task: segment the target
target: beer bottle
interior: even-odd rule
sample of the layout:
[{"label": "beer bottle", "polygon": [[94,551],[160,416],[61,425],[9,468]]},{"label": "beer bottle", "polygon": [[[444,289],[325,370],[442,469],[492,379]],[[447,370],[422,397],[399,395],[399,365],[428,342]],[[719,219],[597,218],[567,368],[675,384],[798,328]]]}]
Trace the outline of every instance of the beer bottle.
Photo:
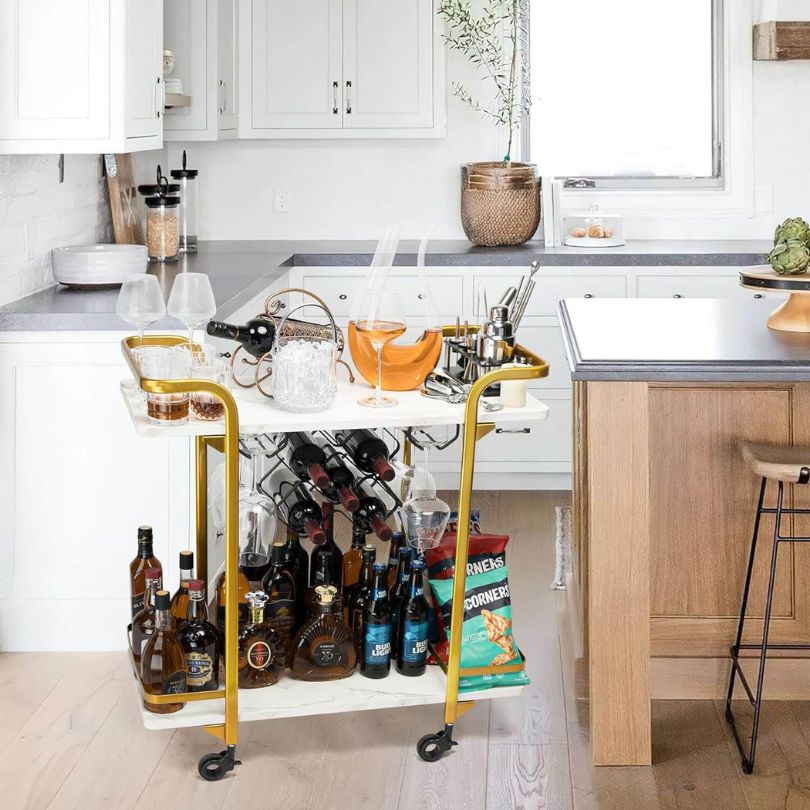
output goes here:
[{"label": "beer bottle", "polygon": [[428,605],[424,595],[423,576],[426,563],[420,560],[415,560],[411,563],[408,598],[403,603],[400,611],[397,656],[397,668],[400,673],[407,676],[418,676],[423,674],[426,668],[427,650]]},{"label": "beer bottle", "polygon": [[390,671],[391,645],[391,614],[388,597],[387,584],[387,564],[380,562],[373,565],[373,585],[370,599],[366,604],[364,611],[362,652],[360,671],[365,677],[377,679],[387,677]]}]

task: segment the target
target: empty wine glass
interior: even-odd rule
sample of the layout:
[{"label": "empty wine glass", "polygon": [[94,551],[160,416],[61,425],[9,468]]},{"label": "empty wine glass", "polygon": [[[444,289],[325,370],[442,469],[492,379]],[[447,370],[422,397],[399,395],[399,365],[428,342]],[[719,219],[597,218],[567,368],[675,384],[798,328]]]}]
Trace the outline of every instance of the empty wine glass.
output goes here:
[{"label": "empty wine glass", "polygon": [[201,273],[181,273],[176,277],[169,297],[167,309],[168,313],[182,322],[189,330],[189,344],[193,341],[193,329],[208,320],[216,313],[216,303],[208,276]]},{"label": "empty wine glass", "polygon": [[139,331],[140,345],[143,346],[144,329],[161,319],[166,313],[166,306],[158,280],[154,275],[142,274],[127,277],[122,284],[116,303],[116,313],[119,318],[135,326]]}]

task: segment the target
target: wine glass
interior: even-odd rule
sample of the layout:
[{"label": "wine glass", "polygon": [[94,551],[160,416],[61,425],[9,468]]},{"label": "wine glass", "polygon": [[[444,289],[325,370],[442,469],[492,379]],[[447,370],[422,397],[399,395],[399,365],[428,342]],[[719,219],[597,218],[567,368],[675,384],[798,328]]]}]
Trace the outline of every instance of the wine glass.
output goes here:
[{"label": "wine glass", "polygon": [[189,330],[189,344],[192,344],[194,328],[211,318],[216,312],[216,303],[208,276],[201,273],[181,273],[176,277],[169,297],[167,309],[168,313],[182,322]]},{"label": "wine glass", "polygon": [[356,321],[354,325],[359,339],[369,341],[377,353],[377,371],[374,395],[358,399],[359,404],[369,407],[391,407],[398,404],[397,400],[382,394],[382,352],[384,345],[402,335],[406,329],[406,319],[401,307],[401,301],[393,290],[384,288],[380,283],[371,284],[359,311],[362,315]]},{"label": "wine glass", "polygon": [[143,346],[144,329],[161,319],[166,313],[166,306],[158,280],[154,275],[142,274],[127,277],[123,282],[116,302],[116,313],[118,317],[138,328],[140,340],[140,346]]}]

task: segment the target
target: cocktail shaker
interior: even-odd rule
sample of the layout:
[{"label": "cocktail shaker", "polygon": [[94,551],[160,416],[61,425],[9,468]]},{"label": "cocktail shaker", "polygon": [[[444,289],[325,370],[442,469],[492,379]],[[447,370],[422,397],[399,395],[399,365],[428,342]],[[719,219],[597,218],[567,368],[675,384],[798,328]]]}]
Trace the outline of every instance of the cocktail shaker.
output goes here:
[{"label": "cocktail shaker", "polygon": [[500,365],[508,358],[515,343],[513,326],[510,320],[508,307],[499,304],[490,309],[488,320],[483,325],[477,337],[476,352],[478,360],[488,365]]}]

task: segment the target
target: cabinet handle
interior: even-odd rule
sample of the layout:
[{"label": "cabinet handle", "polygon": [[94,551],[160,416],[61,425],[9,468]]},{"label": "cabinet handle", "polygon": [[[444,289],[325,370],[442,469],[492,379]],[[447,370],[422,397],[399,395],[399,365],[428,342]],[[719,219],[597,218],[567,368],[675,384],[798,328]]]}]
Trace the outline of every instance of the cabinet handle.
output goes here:
[{"label": "cabinet handle", "polygon": [[336,80],[332,82],[333,98],[333,106],[332,113],[335,115],[339,114],[338,92],[339,88],[339,84]]},{"label": "cabinet handle", "polygon": [[227,86],[225,81],[220,79],[219,83],[221,99],[219,109],[219,114],[224,115],[227,108]]},{"label": "cabinet handle", "polygon": [[593,298],[594,297],[593,294],[589,293],[584,294],[584,298],[589,299]]},{"label": "cabinet handle", "polygon": [[754,294],[754,296],[755,299],[760,299],[764,296],[762,294],[758,293]]},{"label": "cabinet handle", "polygon": [[347,299],[347,295],[345,294],[341,294],[338,296],[339,300],[345,300]]},{"label": "cabinet handle", "polygon": [[677,293],[672,296],[675,299],[680,299],[684,297],[680,294],[677,294]]},{"label": "cabinet handle", "polygon": [[351,97],[352,81],[347,79],[346,84],[346,114],[352,114]]},{"label": "cabinet handle", "polygon": [[162,77],[158,76],[156,79],[155,92],[155,111],[157,120],[161,118],[162,111],[165,105],[165,96],[163,92]]},{"label": "cabinet handle", "polygon": [[531,434],[531,428],[526,427],[521,429],[512,429],[496,428],[495,433],[498,434]]}]

